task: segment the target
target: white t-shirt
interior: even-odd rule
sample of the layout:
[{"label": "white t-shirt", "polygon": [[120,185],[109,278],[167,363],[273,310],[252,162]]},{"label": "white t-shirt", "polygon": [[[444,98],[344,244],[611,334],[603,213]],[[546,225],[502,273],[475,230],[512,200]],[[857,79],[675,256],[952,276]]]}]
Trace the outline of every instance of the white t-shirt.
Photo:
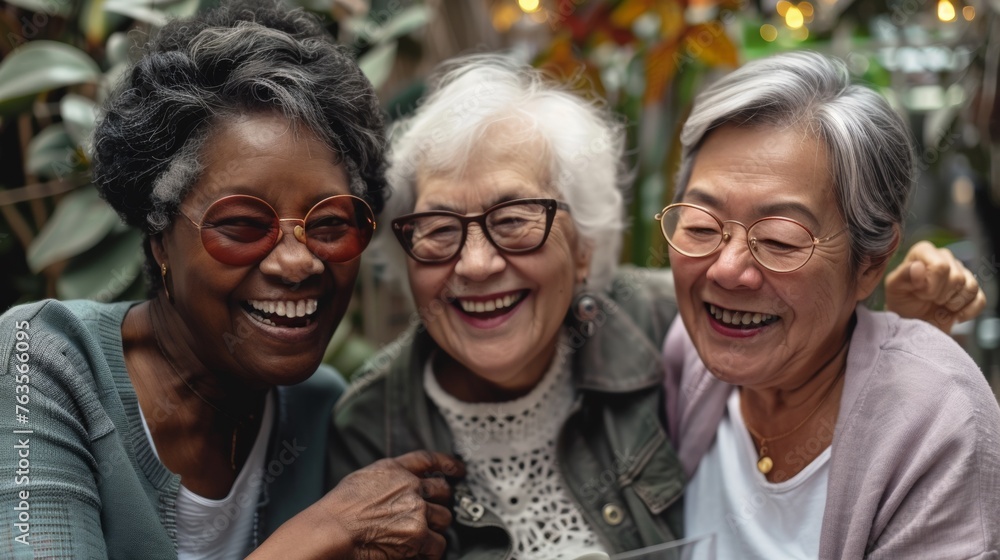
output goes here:
[{"label": "white t-shirt", "polygon": [[685,532],[692,537],[708,534],[715,534],[717,557],[721,559],[777,558],[804,559],[817,557],[829,475],[829,462],[831,450],[829,446],[815,459],[792,478],[780,483],[771,483],[757,470],[758,452],[740,414],[740,390],[735,387],[727,403],[727,412],[720,424],[711,448],[702,460],[687,488],[685,500]]},{"label": "white t-shirt", "polygon": [[[262,475],[273,419],[273,392],[266,397],[261,426],[248,458],[227,496],[218,500],[206,499],[181,485],[176,499],[175,516],[178,560],[236,560],[244,558],[250,551],[255,516],[261,489]],[[147,422],[143,416],[143,426],[152,449],[159,459]]]}]

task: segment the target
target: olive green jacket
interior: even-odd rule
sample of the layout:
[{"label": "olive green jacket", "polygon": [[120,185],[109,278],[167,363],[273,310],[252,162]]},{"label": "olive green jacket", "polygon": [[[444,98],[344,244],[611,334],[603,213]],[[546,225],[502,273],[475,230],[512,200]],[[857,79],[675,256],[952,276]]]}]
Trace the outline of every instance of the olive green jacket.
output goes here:
[{"label": "olive green jacket", "polygon": [[[577,394],[573,409],[558,438],[558,463],[568,487],[604,547],[613,554],[679,538],[683,517],[681,497],[686,477],[663,427],[663,373],[660,348],[676,311],[669,275],[642,269],[621,270],[608,293],[596,296],[600,306],[593,334],[587,338],[578,322],[566,321],[573,348],[573,380]],[[335,408],[329,461],[334,481],[379,459],[421,449],[455,453],[452,436],[442,415],[423,390],[424,365],[436,345],[420,324],[372,359],[367,370],[355,377],[351,387]],[[475,501],[465,484],[457,483],[455,490],[455,518],[449,533],[447,559],[508,559],[512,550],[512,539],[497,514]]]}]

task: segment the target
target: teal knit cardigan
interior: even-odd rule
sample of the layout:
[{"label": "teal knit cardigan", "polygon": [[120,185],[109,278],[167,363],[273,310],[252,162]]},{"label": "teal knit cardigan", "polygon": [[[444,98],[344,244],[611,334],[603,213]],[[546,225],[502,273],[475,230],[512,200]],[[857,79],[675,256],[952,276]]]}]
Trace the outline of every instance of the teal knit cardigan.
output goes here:
[{"label": "teal knit cardigan", "polygon": [[[175,503],[181,478],[167,470],[154,454],[143,429],[136,395],[125,368],[120,327],[127,311],[136,302],[107,304],[84,301],[61,302],[49,300],[13,308],[0,317],[0,504],[0,558],[115,558],[176,559]],[[263,477],[265,483],[257,504],[255,541],[262,541],[282,523],[319,499],[328,488],[325,472],[327,429],[332,407],[344,388],[343,380],[333,369],[324,366],[304,384],[277,388],[277,405]]]}]

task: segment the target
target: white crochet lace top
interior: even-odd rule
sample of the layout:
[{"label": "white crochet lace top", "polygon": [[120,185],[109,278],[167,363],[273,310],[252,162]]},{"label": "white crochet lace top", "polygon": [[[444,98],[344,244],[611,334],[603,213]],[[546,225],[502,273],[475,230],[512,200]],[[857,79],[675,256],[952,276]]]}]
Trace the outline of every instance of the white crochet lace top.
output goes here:
[{"label": "white crochet lace top", "polygon": [[494,403],[470,403],[459,401],[441,388],[433,372],[433,355],[425,366],[424,381],[425,390],[444,416],[453,435],[457,453],[464,459],[467,469],[466,479],[475,500],[499,515],[514,539],[513,558],[520,560],[536,559],[545,560],[573,559],[587,552],[603,551],[594,532],[571,496],[557,464],[556,445],[559,433],[570,412],[575,397],[571,382],[567,344],[559,344],[559,349],[548,372],[531,392],[513,401]]}]

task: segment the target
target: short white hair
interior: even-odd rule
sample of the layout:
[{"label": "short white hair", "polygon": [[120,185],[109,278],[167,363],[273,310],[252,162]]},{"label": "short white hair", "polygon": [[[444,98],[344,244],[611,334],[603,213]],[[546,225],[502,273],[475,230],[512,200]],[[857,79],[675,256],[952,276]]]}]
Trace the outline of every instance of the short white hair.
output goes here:
[{"label": "short white hair", "polygon": [[[392,192],[380,221],[386,225],[395,217],[414,211],[417,174],[452,174],[461,172],[482,142],[487,141],[490,127],[500,122],[516,122],[515,135],[525,135],[515,141],[540,142],[548,157],[551,186],[570,207],[570,214],[582,239],[592,250],[587,288],[602,289],[609,284],[617,266],[625,217],[623,190],[628,179],[624,164],[624,125],[612,118],[606,107],[570,92],[550,80],[539,70],[503,55],[482,54],[459,58],[445,63],[432,79],[428,96],[412,116],[397,123],[390,132],[389,166],[387,176]],[[405,269],[405,256],[386,226],[374,246],[376,255],[387,265],[389,276]]]}]

